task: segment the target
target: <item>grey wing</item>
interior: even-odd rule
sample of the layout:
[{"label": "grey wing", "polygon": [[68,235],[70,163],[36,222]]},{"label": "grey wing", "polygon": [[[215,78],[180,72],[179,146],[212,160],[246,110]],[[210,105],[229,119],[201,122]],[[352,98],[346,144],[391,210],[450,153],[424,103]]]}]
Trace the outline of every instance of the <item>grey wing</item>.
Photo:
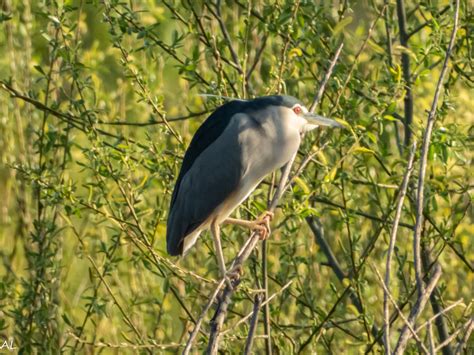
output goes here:
[{"label": "grey wing", "polygon": [[185,238],[208,219],[216,209],[237,189],[242,175],[241,148],[239,141],[238,124],[232,122],[216,140],[201,153],[182,179],[175,201],[169,215],[167,227],[167,250],[170,255],[181,255],[183,250],[183,243]]}]

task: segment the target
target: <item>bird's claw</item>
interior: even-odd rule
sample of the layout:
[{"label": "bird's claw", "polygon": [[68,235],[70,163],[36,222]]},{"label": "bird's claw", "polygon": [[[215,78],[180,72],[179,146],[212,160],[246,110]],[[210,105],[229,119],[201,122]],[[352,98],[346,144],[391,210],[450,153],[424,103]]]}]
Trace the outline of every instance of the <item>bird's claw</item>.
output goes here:
[{"label": "bird's claw", "polygon": [[236,280],[240,279],[243,274],[243,269],[241,265],[237,265],[230,270],[226,271],[224,277],[227,284],[230,288],[233,288],[234,287],[233,282],[235,283]]},{"label": "bird's claw", "polygon": [[240,278],[243,274],[243,269],[241,265],[235,265],[231,270],[227,271],[226,276],[234,280]]},{"label": "bird's claw", "polygon": [[260,240],[266,240],[269,235],[270,235],[271,231],[270,223],[274,216],[274,212],[266,211],[255,221],[256,225],[255,229],[259,231],[258,232]]}]

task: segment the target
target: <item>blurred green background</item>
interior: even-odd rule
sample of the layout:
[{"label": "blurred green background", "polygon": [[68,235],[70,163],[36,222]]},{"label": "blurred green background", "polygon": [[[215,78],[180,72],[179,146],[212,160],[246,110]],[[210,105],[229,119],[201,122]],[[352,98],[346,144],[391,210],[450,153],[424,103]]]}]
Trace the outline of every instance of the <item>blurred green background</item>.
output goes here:
[{"label": "blurred green background", "polygon": [[[205,232],[186,258],[179,260],[166,256],[165,237],[168,203],[184,152],[197,128],[214,108],[225,102],[220,98],[200,96],[206,94],[243,98],[282,93],[294,95],[309,106],[341,41],[345,44],[316,112],[347,121],[350,131],[318,130],[306,136],[295,165],[314,152],[312,159],[279,204],[268,246],[269,295],[277,292],[291,279],[293,283],[269,303],[273,346],[276,353],[357,353],[384,349],[372,330],[383,327],[383,289],[374,269],[383,275],[394,209],[409,150],[404,140],[408,130],[420,145],[453,24],[454,7],[449,1],[405,2],[408,47],[400,45],[399,1],[225,1],[218,3],[195,1],[4,1],[1,6],[0,111],[0,306],[0,334],[26,353],[78,352],[83,353],[157,353],[181,350],[214,285],[218,270],[210,236]],[[449,334],[461,329],[453,344],[465,334],[463,326],[472,315],[473,282],[472,213],[473,35],[473,7],[469,0],[461,1],[458,31],[440,101],[430,148],[425,188],[425,219],[422,232],[423,254],[428,257],[425,273],[436,263],[444,270],[436,291],[436,302],[443,307],[464,300],[443,318]],[[393,262],[391,292],[407,313],[414,304],[413,233],[419,153],[403,210]],[[231,330],[223,336],[221,348],[230,353],[242,352],[249,324],[230,327],[251,310],[261,271],[261,250],[248,261],[244,277],[225,324]],[[324,228],[324,235],[346,275],[339,281],[305,219],[316,218]],[[236,213],[243,218],[254,218],[265,210],[271,182],[270,176]],[[223,239],[226,259],[230,261],[248,236],[247,231],[226,226]],[[413,121],[409,130],[403,126],[407,116],[405,102],[407,82],[413,93]],[[265,351],[264,330],[260,321],[253,350],[258,353]],[[398,317],[392,326],[392,344],[404,323]],[[198,335],[196,353],[205,349],[206,334]],[[437,313],[427,306],[418,324]],[[408,81],[401,57],[406,56],[410,70]],[[415,354],[419,349],[413,341],[408,349]],[[437,345],[443,339],[435,330]]]}]

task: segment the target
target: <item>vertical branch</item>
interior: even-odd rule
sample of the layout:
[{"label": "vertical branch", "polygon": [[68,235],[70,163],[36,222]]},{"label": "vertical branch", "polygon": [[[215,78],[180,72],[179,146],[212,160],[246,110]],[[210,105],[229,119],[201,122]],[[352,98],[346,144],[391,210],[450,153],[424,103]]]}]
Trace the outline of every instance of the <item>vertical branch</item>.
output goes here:
[{"label": "vertical branch", "polygon": [[413,165],[416,149],[416,141],[412,147],[408,161],[407,168],[401,184],[392,230],[390,235],[390,239],[386,262],[385,283],[387,290],[384,289],[384,319],[385,331],[384,335],[385,339],[385,354],[390,355],[390,323],[389,296],[388,291],[390,287],[391,265],[392,255],[395,247],[397,234],[401,214],[410,176],[413,170]]},{"label": "vertical branch", "polygon": [[[387,45],[387,51],[388,63],[390,67],[393,67],[393,52],[392,37],[391,33],[389,20],[390,16],[389,17],[390,12],[389,1],[385,0],[385,3],[387,7],[386,11],[384,14],[385,29],[386,33]],[[400,141],[400,136],[398,126],[398,121],[394,121],[393,124],[394,124],[395,136],[396,141],[398,150],[400,155],[403,153],[403,146]]]},{"label": "vertical branch", "polygon": [[[264,292],[263,296],[264,300],[268,300],[268,260],[267,256],[268,252],[268,247],[267,240],[262,241],[262,285]],[[272,354],[271,329],[269,303],[266,303],[263,308],[264,324],[264,332],[267,337],[265,339],[265,347],[267,355]],[[261,300],[259,299],[259,300],[261,304]]]},{"label": "vertical branch", "polygon": [[255,297],[252,317],[246,342],[244,352],[245,355],[251,354],[251,350],[258,322],[258,316],[259,312],[263,299],[262,295],[258,293]]},{"label": "vertical branch", "polygon": [[422,277],[421,253],[420,249],[421,245],[421,232],[423,220],[424,200],[424,188],[429,148],[432,132],[436,119],[436,111],[442,84],[447,71],[449,59],[453,48],[458,27],[459,7],[459,0],[456,0],[456,4],[453,28],[441,71],[436,88],[431,108],[429,112],[427,126],[424,133],[420,160],[420,164],[417,191],[416,208],[416,221],[413,244],[414,244],[414,257],[416,277],[417,286],[419,295],[423,293],[424,287]]},{"label": "vertical branch", "polygon": [[214,4],[216,11],[215,13],[212,9],[208,4],[207,7],[214,16],[218,22],[221,30],[230,52],[234,63],[235,64],[235,68],[240,74],[244,74],[242,67],[241,67],[239,58],[236,51],[233,46],[231,38],[228,32],[224,22],[222,18],[221,9],[221,0],[217,0],[216,4]]},{"label": "vertical branch", "polygon": [[[435,287],[430,297],[430,303],[434,314],[442,314],[444,311],[442,306],[440,303],[440,298],[441,296],[438,288]],[[442,315],[435,319],[435,323],[440,341],[443,342],[449,337],[447,326],[444,319]],[[423,243],[422,247],[421,256],[423,268],[425,271],[428,270],[433,263],[430,253],[427,247]],[[442,347],[442,351],[443,355],[449,355],[453,354],[452,348],[449,343]],[[437,264],[437,261],[434,262]]]},{"label": "vertical branch", "polygon": [[[404,123],[405,129],[404,142],[405,146],[409,146],[411,139],[411,126],[413,119],[413,97],[411,85],[410,58],[407,52],[403,51],[401,56],[403,77],[405,84],[405,89],[406,91],[404,99],[404,114],[405,112]],[[404,0],[396,0],[397,8],[397,14],[399,26],[400,39],[400,43],[404,48],[408,49],[408,42],[409,36],[407,31],[406,18],[406,13]]]}]

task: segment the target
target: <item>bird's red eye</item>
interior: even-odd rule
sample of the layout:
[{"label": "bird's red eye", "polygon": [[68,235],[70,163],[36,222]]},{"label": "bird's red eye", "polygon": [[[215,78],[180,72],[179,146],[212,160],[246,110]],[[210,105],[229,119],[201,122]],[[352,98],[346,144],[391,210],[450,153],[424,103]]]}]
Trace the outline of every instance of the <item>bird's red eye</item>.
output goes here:
[{"label": "bird's red eye", "polygon": [[299,106],[295,106],[293,109],[294,113],[298,115],[302,112],[302,108]]}]

